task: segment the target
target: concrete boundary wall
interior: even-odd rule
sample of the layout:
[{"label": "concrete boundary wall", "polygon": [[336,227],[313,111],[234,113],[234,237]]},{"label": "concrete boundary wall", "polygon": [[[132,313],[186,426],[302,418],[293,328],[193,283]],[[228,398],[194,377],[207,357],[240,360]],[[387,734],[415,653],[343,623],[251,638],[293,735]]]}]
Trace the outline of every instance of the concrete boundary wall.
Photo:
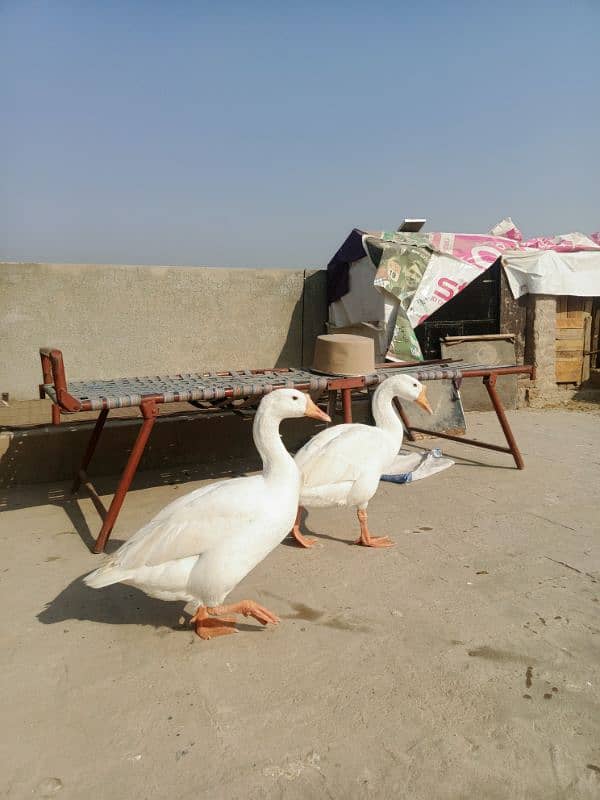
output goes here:
[{"label": "concrete boundary wall", "polygon": [[[241,417],[230,412],[216,412],[208,416],[194,412],[171,415],[160,415],[142,458],[134,483],[134,489],[144,482],[139,473],[158,469],[161,482],[171,482],[174,472],[192,472],[196,479],[217,479],[260,468],[260,460],[252,439],[253,415]],[[9,487],[60,481],[71,481],[78,468],[94,425],[91,421],[69,424],[69,417],[64,417],[61,426],[46,425],[28,429],[0,430],[0,512],[10,508]],[[95,483],[97,478],[113,476],[98,485],[108,494],[114,492],[117,477],[122,471],[141,424],[140,419],[116,419],[109,417],[90,467],[90,474]],[[308,419],[284,420],[280,428],[285,447],[293,453],[324,427]],[[355,422],[369,422],[369,404],[363,400],[354,404]],[[336,416],[336,422],[342,422],[341,413]]]},{"label": "concrete boundary wall", "polygon": [[81,264],[0,263],[0,393],[8,393],[10,402],[36,398],[41,376],[38,352],[39,346],[54,346],[64,351],[68,379],[107,378],[225,368],[257,368],[277,366],[299,366],[310,362],[315,336],[324,331],[327,313],[325,271],[270,269],[191,268]]}]

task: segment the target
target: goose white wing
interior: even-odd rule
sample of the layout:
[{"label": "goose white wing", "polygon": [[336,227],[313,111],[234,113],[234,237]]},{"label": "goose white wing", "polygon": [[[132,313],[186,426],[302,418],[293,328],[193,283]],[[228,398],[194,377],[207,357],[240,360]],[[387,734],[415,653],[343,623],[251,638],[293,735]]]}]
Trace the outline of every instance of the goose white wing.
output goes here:
[{"label": "goose white wing", "polygon": [[316,459],[329,443],[355,426],[353,425],[346,424],[342,425],[338,425],[327,428],[310,439],[296,454],[294,458],[296,464],[301,472]]},{"label": "goose white wing", "polygon": [[302,473],[302,484],[303,490],[325,485],[333,485],[357,480],[371,461],[380,461],[379,449],[383,442],[381,431],[373,427],[357,424],[349,424],[326,430],[312,439],[296,456],[296,462]]},{"label": "goose white wing", "polygon": [[118,550],[109,560],[110,565],[126,570],[136,569],[143,566],[155,566],[166,562],[199,555],[241,528],[261,513],[264,484],[262,476],[258,475],[210,484],[170,503]]}]

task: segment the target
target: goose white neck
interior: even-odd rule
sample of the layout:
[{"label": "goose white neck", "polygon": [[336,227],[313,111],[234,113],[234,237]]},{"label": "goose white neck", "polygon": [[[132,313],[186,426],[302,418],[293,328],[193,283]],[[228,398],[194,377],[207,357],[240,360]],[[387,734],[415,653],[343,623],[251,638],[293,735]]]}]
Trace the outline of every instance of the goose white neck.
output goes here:
[{"label": "goose white neck", "polygon": [[377,427],[383,430],[398,439],[398,449],[401,447],[404,431],[402,422],[393,404],[395,393],[392,383],[389,379],[381,384],[376,390],[373,398],[372,407],[372,411]]},{"label": "goose white neck", "polygon": [[263,476],[266,480],[273,479],[287,478],[292,474],[299,476],[298,469],[293,459],[286,449],[281,439],[279,428],[281,421],[280,417],[264,410],[263,406],[258,406],[253,425],[253,437],[255,445],[261,457],[263,465]]}]

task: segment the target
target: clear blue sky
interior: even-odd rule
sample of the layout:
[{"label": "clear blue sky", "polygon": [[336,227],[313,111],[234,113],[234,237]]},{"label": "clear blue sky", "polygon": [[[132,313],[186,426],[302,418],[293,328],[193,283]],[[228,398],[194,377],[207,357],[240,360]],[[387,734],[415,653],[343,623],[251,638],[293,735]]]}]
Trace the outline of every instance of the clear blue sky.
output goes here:
[{"label": "clear blue sky", "polygon": [[393,229],[404,215],[426,215],[429,230],[482,231],[509,214],[527,235],[600,229],[600,0],[364,2],[177,2],[112,2],[0,0],[0,260],[302,267],[324,265],[352,226]]}]

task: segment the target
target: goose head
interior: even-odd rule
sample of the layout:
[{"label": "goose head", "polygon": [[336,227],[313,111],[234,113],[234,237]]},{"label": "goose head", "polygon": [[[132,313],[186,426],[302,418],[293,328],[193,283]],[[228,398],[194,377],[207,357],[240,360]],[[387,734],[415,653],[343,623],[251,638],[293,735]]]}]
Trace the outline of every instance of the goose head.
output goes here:
[{"label": "goose head", "polygon": [[331,422],[330,417],[317,406],[312,400],[308,394],[295,389],[278,389],[263,398],[261,405],[263,411],[268,411],[273,417],[281,420],[287,418],[297,418],[305,416],[320,420],[326,422]]},{"label": "goose head", "polygon": [[395,397],[407,402],[414,402],[430,414],[434,414],[426,395],[426,391],[425,387],[422,383],[412,376],[404,374],[391,377],[386,380],[388,387]]}]

